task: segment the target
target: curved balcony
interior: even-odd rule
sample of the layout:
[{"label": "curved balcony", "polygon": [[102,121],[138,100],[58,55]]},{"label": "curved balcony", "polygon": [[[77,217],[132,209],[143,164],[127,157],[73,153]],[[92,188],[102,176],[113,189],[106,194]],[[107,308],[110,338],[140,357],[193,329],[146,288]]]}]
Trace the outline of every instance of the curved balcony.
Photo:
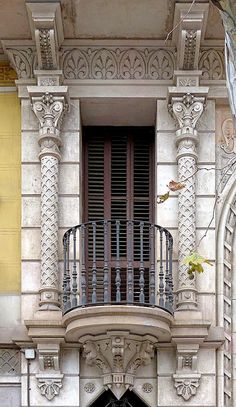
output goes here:
[{"label": "curved balcony", "polygon": [[164,339],[168,337],[172,311],[173,298],[172,287],[172,254],[173,240],[169,231],[163,227],[144,221],[118,220],[98,220],[75,226],[66,232],[63,239],[64,253],[63,303],[64,311],[64,322],[67,329],[68,338],[72,340],[89,332],[94,334],[101,333],[101,325],[103,330],[116,329],[127,329],[137,334],[145,324],[145,332],[153,335],[161,332]]},{"label": "curved balcony", "polygon": [[117,220],[99,220],[78,225],[68,230],[63,237],[64,255],[64,266],[63,295],[64,313],[78,307],[99,306],[108,304],[113,305],[131,304],[139,306],[145,306],[158,307],[171,313],[173,301],[172,286],[172,252],[173,240],[169,231],[163,227],[143,221]]}]

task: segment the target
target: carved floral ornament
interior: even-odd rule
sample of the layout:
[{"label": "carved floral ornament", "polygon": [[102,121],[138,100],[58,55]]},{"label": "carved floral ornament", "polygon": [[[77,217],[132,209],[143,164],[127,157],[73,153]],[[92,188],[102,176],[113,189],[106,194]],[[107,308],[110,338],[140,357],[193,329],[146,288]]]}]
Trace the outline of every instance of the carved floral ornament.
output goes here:
[{"label": "carved floral ornament", "polygon": [[[60,59],[60,65],[63,70],[64,79],[104,79],[164,80],[173,80],[174,74],[176,67],[176,50],[173,48],[158,48],[154,46],[145,47],[139,46],[135,46],[131,48],[125,47],[89,47],[82,46],[75,48],[63,48]],[[7,44],[4,48],[8,56],[13,68],[17,73],[18,79],[30,79],[34,77],[34,70],[41,68],[49,70],[58,66],[55,54],[54,40],[50,30],[38,30],[37,35],[40,60],[38,63],[35,45],[21,46],[13,46]],[[222,48],[207,48],[205,47],[200,50],[200,55],[198,63],[198,69],[203,70],[202,79],[209,80],[214,80],[225,79],[224,56],[224,52]],[[194,33],[187,32],[188,45],[185,57],[187,66],[192,66],[193,62],[191,58],[191,50],[194,45]],[[53,85],[50,80],[49,85]]]},{"label": "carved floral ornament", "polygon": [[40,390],[41,395],[45,397],[50,401],[56,396],[59,395],[60,389],[62,388],[62,384],[63,374],[60,373],[59,360],[59,356],[60,352],[59,345],[50,345],[39,344],[38,347],[39,359],[39,363],[40,373],[36,375],[38,383],[38,387]]},{"label": "carved floral ornament", "polygon": [[[154,346],[156,339],[147,335],[143,337],[139,336],[132,337],[125,332],[111,332],[113,331],[107,333],[107,337],[103,339],[99,337],[86,336],[80,339],[83,344],[83,356],[87,365],[92,366],[96,366],[103,375],[103,384],[106,389],[110,389],[119,400],[127,389],[133,389],[135,377],[140,366],[146,365],[150,364],[154,355]],[[152,390],[149,386],[145,386],[144,392],[149,392]]]}]

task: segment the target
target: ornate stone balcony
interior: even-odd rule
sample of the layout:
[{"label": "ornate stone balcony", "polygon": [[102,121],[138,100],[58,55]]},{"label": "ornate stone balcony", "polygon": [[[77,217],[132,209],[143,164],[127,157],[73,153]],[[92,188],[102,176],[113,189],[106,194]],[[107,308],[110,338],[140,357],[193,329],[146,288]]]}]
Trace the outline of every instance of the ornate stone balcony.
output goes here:
[{"label": "ornate stone balcony", "polygon": [[64,251],[64,268],[63,291],[64,318],[68,339],[74,340],[74,333],[78,338],[78,329],[80,337],[87,333],[98,334],[102,325],[104,331],[111,329],[127,329],[138,334],[145,323],[145,333],[157,335],[158,330],[165,336],[169,337],[169,329],[172,313],[173,296],[172,291],[172,252],[173,240],[169,231],[163,227],[144,221],[116,220],[100,220],[77,225],[66,232],[63,239]]}]

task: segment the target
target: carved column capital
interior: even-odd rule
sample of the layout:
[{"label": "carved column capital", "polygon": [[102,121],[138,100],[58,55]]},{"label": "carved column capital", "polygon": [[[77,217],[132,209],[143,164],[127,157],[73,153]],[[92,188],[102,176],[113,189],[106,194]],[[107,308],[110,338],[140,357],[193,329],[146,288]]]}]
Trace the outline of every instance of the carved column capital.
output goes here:
[{"label": "carved column capital", "polygon": [[60,159],[59,148],[61,144],[60,133],[60,128],[64,113],[68,110],[68,105],[65,96],[52,95],[54,94],[46,92],[41,96],[32,96],[32,108],[35,114],[39,121],[40,126],[39,133],[39,144],[41,148],[39,155],[40,160],[44,155],[50,156],[50,155]]},{"label": "carved column capital", "polygon": [[176,119],[179,125],[182,134],[183,132],[189,133],[190,129],[195,129],[196,124],[202,113],[204,109],[205,104],[205,97],[196,96],[190,93],[185,93],[183,95],[171,98],[170,109],[173,115]]}]

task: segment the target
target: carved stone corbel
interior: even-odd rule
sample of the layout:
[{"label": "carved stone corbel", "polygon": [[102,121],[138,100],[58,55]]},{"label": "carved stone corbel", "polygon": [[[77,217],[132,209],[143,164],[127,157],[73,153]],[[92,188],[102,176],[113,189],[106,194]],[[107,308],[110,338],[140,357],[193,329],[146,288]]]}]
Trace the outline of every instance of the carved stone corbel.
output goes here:
[{"label": "carved stone corbel", "polygon": [[185,401],[189,400],[192,396],[196,395],[197,390],[200,384],[201,373],[200,375],[197,370],[197,364],[199,344],[177,344],[177,368],[176,372],[173,376],[174,381],[174,385],[176,389],[178,395],[182,397]]},{"label": "carved stone corbel", "polygon": [[185,188],[180,191],[178,197],[178,222],[179,244],[178,250],[179,256],[179,267],[177,297],[177,309],[188,309],[197,310],[197,293],[195,279],[190,280],[187,271],[187,266],[183,265],[183,260],[186,256],[195,251],[196,237],[196,212],[195,189],[195,182],[198,154],[197,156],[198,134],[195,128],[196,124],[204,110],[205,100],[204,91],[203,94],[198,96],[189,93],[177,96],[175,91],[171,95],[171,102],[169,107],[170,112],[177,121],[179,128],[176,132],[177,158],[178,168],[178,177],[179,181],[185,184]]},{"label": "carved stone corbel", "polygon": [[35,2],[26,4],[28,11],[32,34],[33,39],[35,40],[38,60],[38,69],[47,70],[54,70],[59,68],[59,60],[58,51],[60,46],[64,39],[62,22],[60,2],[55,2],[51,3],[45,2],[46,3],[41,2],[37,3]]},{"label": "carved stone corbel", "polygon": [[38,344],[39,363],[40,373],[35,375],[38,382],[38,386],[42,395],[46,397],[49,401],[59,394],[61,387],[62,389],[62,384],[63,374],[60,373],[59,364],[59,353],[60,351],[59,344]]},{"label": "carved stone corbel", "polygon": [[106,338],[102,339],[100,336],[94,337],[90,335],[80,338],[83,345],[83,356],[85,359],[86,364],[97,367],[103,375],[103,386],[107,389],[109,388],[119,400],[127,389],[132,389],[137,371],[140,366],[150,364],[152,359],[154,356],[154,343],[156,343],[156,339],[147,335],[142,337],[138,335],[133,336],[125,331],[108,331]]},{"label": "carved stone corbel", "polygon": [[[182,70],[194,70],[198,69],[198,65],[200,50],[200,43],[202,38],[204,38],[205,31],[208,12],[209,4],[194,4],[189,10],[189,4],[181,3],[176,3],[175,7],[175,11],[174,22],[173,26],[178,28],[174,32],[172,41],[173,45],[177,46],[177,69]],[[178,22],[182,22],[181,23],[177,25]]]},{"label": "carved stone corbel", "polygon": [[38,141],[40,146],[39,158],[41,162],[41,286],[40,290],[41,296],[40,301],[41,309],[57,309],[59,305],[58,296],[58,177],[60,154],[59,148],[61,144],[60,133],[60,128],[63,116],[68,108],[67,91],[67,87],[57,87],[50,93],[47,92],[47,88],[33,87],[28,88],[32,103],[32,108],[39,121],[39,137]]}]

